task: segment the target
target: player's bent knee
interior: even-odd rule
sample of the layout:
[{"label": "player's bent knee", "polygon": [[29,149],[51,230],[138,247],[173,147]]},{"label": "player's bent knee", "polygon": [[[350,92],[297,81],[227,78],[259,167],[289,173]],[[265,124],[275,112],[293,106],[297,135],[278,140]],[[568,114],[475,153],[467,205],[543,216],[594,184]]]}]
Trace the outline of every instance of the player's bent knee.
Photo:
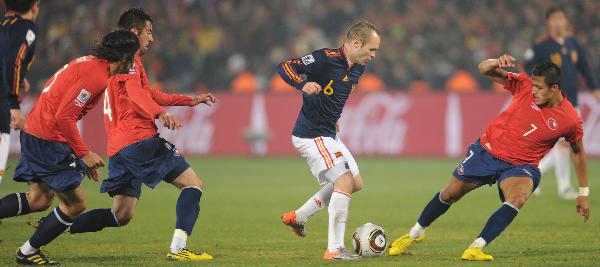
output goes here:
[{"label": "player's bent knee", "polygon": [[527,195],[525,194],[521,194],[523,195],[517,195],[508,197],[505,201],[516,207],[520,209],[521,208],[524,206],[528,199]]},{"label": "player's bent knee", "polygon": [[358,179],[354,179],[354,185],[353,192],[357,192],[363,189],[364,185],[364,183],[361,178],[359,181]]},{"label": "player's bent knee", "polygon": [[114,213],[118,221],[120,226],[124,226],[130,223],[133,218],[134,214],[133,212],[127,211],[122,211],[120,212],[118,211]]},{"label": "player's bent knee", "polygon": [[87,208],[87,203],[83,202],[78,202],[80,203],[76,203],[68,205],[61,207],[61,210],[67,215],[72,218],[84,212]]}]

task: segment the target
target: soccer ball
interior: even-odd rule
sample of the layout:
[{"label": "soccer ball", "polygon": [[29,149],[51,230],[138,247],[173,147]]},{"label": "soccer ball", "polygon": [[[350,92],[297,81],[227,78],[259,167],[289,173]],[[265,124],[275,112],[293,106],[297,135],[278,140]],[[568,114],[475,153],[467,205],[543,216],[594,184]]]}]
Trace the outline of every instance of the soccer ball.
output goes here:
[{"label": "soccer ball", "polygon": [[354,252],[359,255],[365,257],[382,255],[385,251],[387,247],[388,242],[387,237],[382,227],[371,223],[367,223],[358,227],[352,237],[353,241],[352,241]]}]

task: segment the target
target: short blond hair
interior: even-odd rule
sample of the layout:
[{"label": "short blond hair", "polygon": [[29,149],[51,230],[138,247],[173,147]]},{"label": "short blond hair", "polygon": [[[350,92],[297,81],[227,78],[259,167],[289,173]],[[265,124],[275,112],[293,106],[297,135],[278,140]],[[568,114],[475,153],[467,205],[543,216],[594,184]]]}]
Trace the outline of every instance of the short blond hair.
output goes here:
[{"label": "short blond hair", "polygon": [[361,41],[361,45],[365,45],[371,33],[374,32],[378,35],[380,35],[378,28],[369,22],[364,20],[362,21],[357,22],[351,26],[347,32],[346,37],[346,42],[349,42],[355,39],[357,39]]}]

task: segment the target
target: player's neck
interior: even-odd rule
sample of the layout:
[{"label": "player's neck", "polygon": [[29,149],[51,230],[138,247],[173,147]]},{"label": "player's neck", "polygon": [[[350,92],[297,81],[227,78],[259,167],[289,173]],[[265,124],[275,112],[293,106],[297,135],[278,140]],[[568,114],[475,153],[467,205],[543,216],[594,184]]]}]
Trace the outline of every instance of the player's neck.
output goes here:
[{"label": "player's neck", "polygon": [[346,43],[344,43],[342,47],[343,53],[346,59],[348,66],[351,67],[355,64],[350,57],[347,52],[348,52],[348,48]]},{"label": "player's neck", "polygon": [[20,13],[13,11],[7,11],[5,12],[5,16],[17,16],[21,18],[26,20],[30,20],[33,21],[33,13],[31,10],[25,13]]},{"label": "player's neck", "polygon": [[559,93],[558,95],[554,97],[547,103],[547,107],[554,107],[558,106],[563,102],[564,98],[564,96],[563,95]]},{"label": "player's neck", "polygon": [[563,44],[565,40],[565,36],[561,35],[563,34],[557,33],[551,33],[553,32],[549,33],[550,38],[551,38],[560,44]]}]

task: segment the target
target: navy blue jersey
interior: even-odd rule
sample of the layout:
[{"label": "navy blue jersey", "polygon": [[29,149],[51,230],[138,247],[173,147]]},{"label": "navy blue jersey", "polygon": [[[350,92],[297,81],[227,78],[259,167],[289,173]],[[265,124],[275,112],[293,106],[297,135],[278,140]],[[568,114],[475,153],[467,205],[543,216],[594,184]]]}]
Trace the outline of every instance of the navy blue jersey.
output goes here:
[{"label": "navy blue jersey", "polygon": [[364,65],[355,64],[350,66],[342,48],[333,49],[323,48],[301,58],[286,60],[278,66],[279,75],[289,84],[300,90],[308,82],[317,82],[323,90],[318,94],[303,94],[303,104],[292,133],[295,136],[302,138],[315,138],[319,136],[330,137],[336,137],[336,123],[340,117],[344,106],[349,96],[353,91],[365,69]]},{"label": "navy blue jersey", "polygon": [[37,28],[33,21],[24,19],[11,12],[7,12],[5,17],[0,19],[0,105],[7,105],[12,109],[19,109],[19,100],[20,88],[33,60],[37,35]]},{"label": "navy blue jersey", "polygon": [[578,103],[577,93],[578,91],[578,82],[577,71],[581,73],[586,81],[587,85],[590,89],[599,89],[587,61],[585,52],[575,39],[567,37],[562,45],[550,37],[546,37],[540,42],[535,45],[531,49],[527,51],[525,57],[527,61],[525,67],[528,73],[531,73],[535,65],[546,62],[552,62],[561,68],[562,75],[561,80],[561,88],[566,94],[569,101],[576,107]]}]

